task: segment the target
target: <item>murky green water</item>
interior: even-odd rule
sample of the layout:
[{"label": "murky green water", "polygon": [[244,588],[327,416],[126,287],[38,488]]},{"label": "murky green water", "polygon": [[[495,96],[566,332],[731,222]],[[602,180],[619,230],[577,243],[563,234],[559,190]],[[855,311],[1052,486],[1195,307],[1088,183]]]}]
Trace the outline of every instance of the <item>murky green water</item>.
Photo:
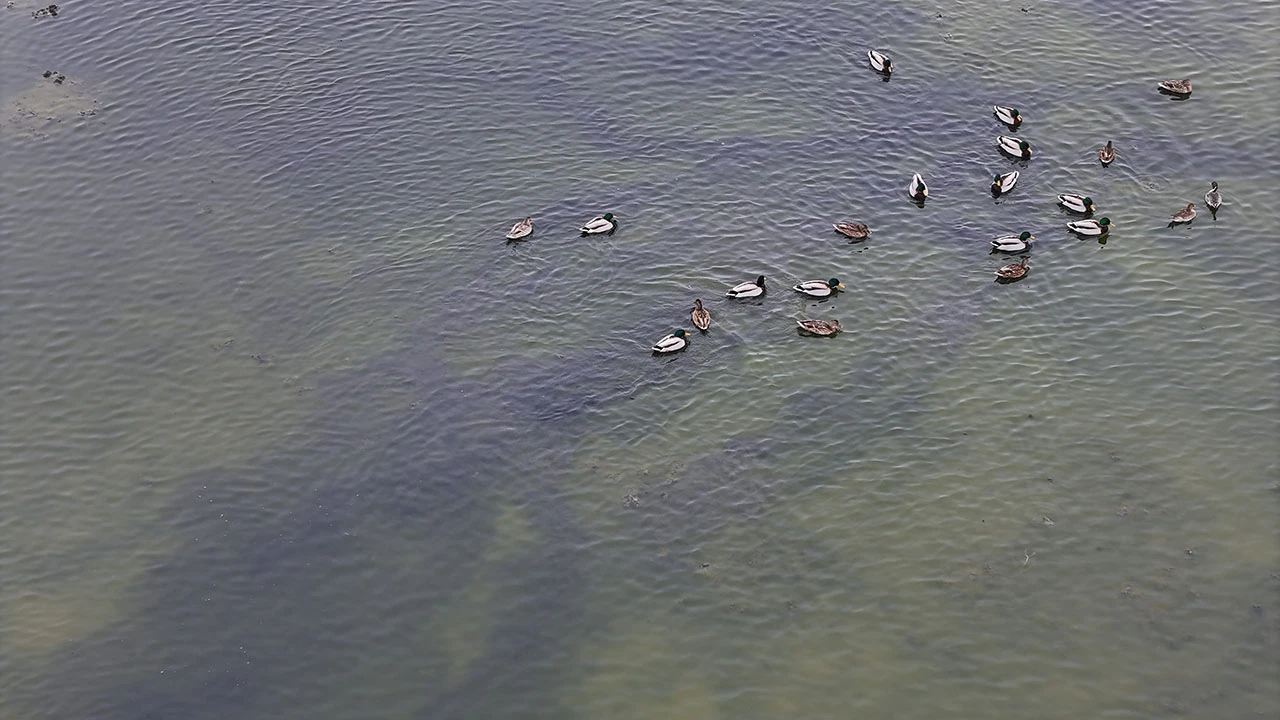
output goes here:
[{"label": "murky green water", "polygon": [[[0,10],[0,718],[325,718],[1273,717],[1280,712],[1280,324],[1273,193],[1280,160],[1280,3],[935,3],[492,3],[238,4],[64,3],[57,17],[31,18],[37,3]],[[1088,192],[1118,227],[1104,245],[1069,234],[1055,194]],[[1032,273],[1013,285],[993,284],[989,238],[1033,231]],[[1023,165],[996,152],[992,103],[1017,104],[1036,155]],[[705,299],[715,325],[678,357],[652,358],[648,345],[686,320],[693,298]],[[1217,179],[1227,205],[1186,228],[1166,228],[1168,215],[1201,197]],[[786,289],[796,281],[836,275],[849,290],[828,303],[805,302]],[[724,288],[765,273],[772,289],[760,302],[727,302]],[[796,335],[797,317],[839,318],[847,330],[831,340]],[[613,237],[580,239],[573,228],[605,210],[621,219]],[[864,66],[868,46],[891,53],[898,69],[886,84]],[[829,228],[845,218],[872,225],[870,241],[849,246]],[[1196,89],[1185,103],[1155,93],[1156,81],[1189,75]],[[990,175],[1016,166],[1023,176],[1011,195],[992,201]],[[537,227],[529,242],[508,246],[501,235],[528,213]],[[922,209],[903,192],[917,170],[932,188]],[[1120,158],[1103,170],[1094,151],[1111,138]]]}]

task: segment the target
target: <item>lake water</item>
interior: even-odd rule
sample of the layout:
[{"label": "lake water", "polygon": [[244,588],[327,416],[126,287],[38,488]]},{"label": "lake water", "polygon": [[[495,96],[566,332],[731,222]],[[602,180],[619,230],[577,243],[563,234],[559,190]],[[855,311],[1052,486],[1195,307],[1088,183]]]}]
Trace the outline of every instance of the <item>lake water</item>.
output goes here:
[{"label": "lake water", "polygon": [[[1280,268],[1275,251],[1280,124],[1280,2],[1038,2],[620,2],[64,3],[55,16],[31,17],[40,4],[18,0],[0,17],[0,718],[993,718],[1275,717],[1280,714]],[[1104,244],[1069,234],[1055,194],[1088,193],[1117,227]],[[989,239],[1026,230],[1036,235],[1026,279],[999,286]],[[1017,105],[1035,155],[1026,164],[999,155],[992,103]],[[694,298],[705,300],[714,325],[677,356],[652,357],[649,345],[687,320]],[[836,275],[848,289],[829,302],[805,301],[789,285]],[[771,291],[759,301],[729,302],[725,288],[764,273]],[[799,336],[795,319],[840,318],[846,330],[834,339]],[[577,225],[605,211],[620,218],[614,236],[579,239]],[[852,246],[830,230],[839,219],[868,222],[872,238]],[[892,55],[896,70],[887,84],[865,66],[870,46]],[[1013,193],[993,201],[989,178],[1014,167],[1023,173]],[[1185,102],[1155,92],[1158,80],[1192,77]],[[904,193],[913,171],[932,187],[924,208]],[[531,239],[507,245],[504,232],[531,214]],[[1214,179],[1226,199],[1215,219],[1201,200]],[[1201,206],[1192,226],[1165,227],[1188,201]],[[1104,169],[1094,153],[1110,138],[1120,157]]]}]

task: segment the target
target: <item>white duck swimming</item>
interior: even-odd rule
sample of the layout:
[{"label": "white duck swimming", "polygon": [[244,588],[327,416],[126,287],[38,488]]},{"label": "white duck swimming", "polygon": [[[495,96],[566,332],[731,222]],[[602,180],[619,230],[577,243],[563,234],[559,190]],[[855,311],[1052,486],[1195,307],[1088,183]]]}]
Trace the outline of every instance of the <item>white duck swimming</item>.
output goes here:
[{"label": "white duck swimming", "polygon": [[1013,107],[993,105],[994,114],[999,121],[1012,128],[1018,127],[1022,122],[1022,117],[1018,109]]},{"label": "white duck swimming", "polygon": [[1004,152],[1012,156],[1026,160],[1030,158],[1032,153],[1031,147],[1027,141],[1013,136],[1002,136],[998,136],[998,146]]},{"label": "white duck swimming", "polygon": [[766,292],[765,280],[765,276],[761,275],[754,282],[748,281],[740,283],[731,288],[726,294],[729,298],[745,298],[756,297],[762,295]]},{"label": "white duck swimming", "polygon": [[891,58],[873,49],[867,53],[870,64],[873,69],[886,75],[891,73],[893,69]]},{"label": "white duck swimming", "polygon": [[1015,253],[1024,251],[1030,247],[1030,241],[1034,239],[1034,235],[1029,232],[1024,232],[1017,236],[1006,236],[998,237],[990,242],[994,252],[998,252]]},{"label": "white duck swimming", "polygon": [[1068,229],[1077,234],[1089,236],[1096,236],[1106,234],[1114,225],[1107,217],[1103,217],[1099,220],[1089,219],[1071,222],[1067,224]]},{"label": "white duck swimming", "polygon": [[1090,197],[1076,194],[1057,195],[1059,204],[1074,212],[1086,214],[1094,212],[1096,209],[1092,200]]},{"label": "white duck swimming", "polygon": [[1017,170],[994,176],[991,186],[991,190],[994,195],[1000,195],[1008,192],[1013,189],[1020,176]]},{"label": "white duck swimming", "polygon": [[618,224],[612,213],[605,213],[604,215],[593,218],[587,221],[580,229],[581,235],[590,235],[612,233],[617,229]]},{"label": "white duck swimming", "polygon": [[928,196],[928,189],[920,174],[916,172],[908,188],[908,193],[911,198],[920,202],[924,201]]},{"label": "white duck swimming", "polygon": [[802,282],[794,286],[792,290],[814,297],[827,297],[839,291],[844,289],[844,287],[837,278],[832,278],[828,281],[814,280]]},{"label": "white duck swimming", "polygon": [[674,332],[665,336],[660,339],[653,345],[652,350],[654,354],[663,354],[676,352],[685,348],[688,343],[688,334],[682,329],[676,329]]}]

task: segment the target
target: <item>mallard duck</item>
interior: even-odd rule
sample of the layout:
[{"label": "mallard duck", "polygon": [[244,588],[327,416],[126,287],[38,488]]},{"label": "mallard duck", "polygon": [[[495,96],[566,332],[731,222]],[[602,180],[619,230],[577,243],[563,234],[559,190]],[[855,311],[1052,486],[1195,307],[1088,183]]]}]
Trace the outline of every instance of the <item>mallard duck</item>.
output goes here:
[{"label": "mallard duck", "polygon": [[1194,220],[1197,214],[1195,207],[1193,203],[1189,203],[1185,208],[1172,215],[1169,223],[1169,227],[1179,224],[1188,223]]},{"label": "mallard duck", "polygon": [[1211,189],[1205,194],[1204,198],[1206,206],[1212,211],[1216,211],[1222,204],[1222,198],[1218,188],[1218,183],[1215,181],[1211,183]]},{"label": "mallard duck", "polygon": [[1032,150],[1028,142],[1019,138],[1012,136],[1002,136],[998,136],[998,145],[1001,150],[1010,155],[1025,160],[1031,158]]},{"label": "mallard duck", "polygon": [[691,321],[698,329],[704,332],[708,330],[711,322],[711,314],[704,308],[701,299],[695,299],[695,305],[691,313]]},{"label": "mallard duck", "polygon": [[1072,232],[1082,235],[1095,236],[1106,234],[1114,225],[1106,216],[1098,220],[1088,219],[1068,223],[1067,226]]},{"label": "mallard duck", "polygon": [[911,198],[918,201],[924,201],[928,195],[928,189],[920,174],[916,172],[908,188],[908,193]]},{"label": "mallard duck", "polygon": [[517,222],[506,235],[506,238],[510,240],[516,240],[524,238],[530,235],[533,230],[532,217],[526,217],[523,221]]},{"label": "mallard duck", "polygon": [[1182,79],[1180,80],[1165,80],[1160,82],[1158,86],[1159,90],[1171,94],[1183,96],[1189,96],[1192,92],[1192,83],[1190,79]]},{"label": "mallard duck", "polygon": [[1057,196],[1059,204],[1074,212],[1086,214],[1094,212],[1096,209],[1091,197],[1074,194],[1065,194]]},{"label": "mallard duck", "polygon": [[794,286],[792,290],[815,297],[827,297],[845,288],[835,277],[827,281],[815,280],[802,282]]},{"label": "mallard duck", "polygon": [[886,74],[890,74],[893,69],[891,59],[887,56],[873,49],[867,53],[871,67],[877,71]]},{"label": "mallard duck", "polygon": [[605,213],[604,215],[593,218],[585,223],[580,229],[581,235],[610,234],[616,230],[618,224],[612,213]]},{"label": "mallard duck", "polygon": [[688,334],[682,329],[676,329],[670,334],[663,337],[654,344],[652,348],[653,353],[658,354],[663,354],[676,352],[685,348],[688,343]]},{"label": "mallard duck", "polygon": [[993,252],[1007,252],[1011,253],[1022,252],[1030,247],[1030,242],[1035,237],[1029,232],[1024,231],[1018,236],[1005,236],[999,237],[991,241]]},{"label": "mallard duck", "polygon": [[730,288],[726,295],[732,298],[747,298],[760,296],[766,292],[765,280],[765,276],[761,275],[754,282],[748,281],[743,282]]},{"label": "mallard duck", "polygon": [[991,186],[991,190],[994,195],[998,195],[1009,192],[1013,188],[1020,176],[1017,170],[994,176],[994,178]]},{"label": "mallard duck", "polygon": [[994,114],[999,121],[1012,128],[1018,127],[1022,123],[1022,118],[1017,108],[1012,107],[995,105],[993,106]]},{"label": "mallard duck", "polygon": [[871,232],[867,225],[855,222],[841,222],[833,224],[833,227],[836,232],[856,240],[861,239],[865,239]]},{"label": "mallard duck", "polygon": [[1029,269],[1029,257],[1023,257],[1021,262],[1008,264],[996,269],[995,274],[998,281],[1010,281],[1020,279],[1026,275]]},{"label": "mallard duck", "polygon": [[823,321],[825,320],[797,320],[798,325],[803,331],[813,335],[824,336],[832,336],[839,332],[842,328],[838,320]]},{"label": "mallard duck", "polygon": [[1115,160],[1116,152],[1113,146],[1112,141],[1108,140],[1106,146],[1098,150],[1098,157],[1102,165],[1108,165]]}]

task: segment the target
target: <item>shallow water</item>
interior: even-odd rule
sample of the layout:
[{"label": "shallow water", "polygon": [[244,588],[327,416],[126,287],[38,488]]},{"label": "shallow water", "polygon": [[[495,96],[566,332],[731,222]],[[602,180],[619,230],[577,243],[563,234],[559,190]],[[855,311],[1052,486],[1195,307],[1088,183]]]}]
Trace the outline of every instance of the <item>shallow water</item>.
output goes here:
[{"label": "shallow water", "polygon": [[[58,18],[32,19],[33,1],[0,11],[0,347],[5,397],[0,449],[0,718],[577,717],[1272,717],[1280,712],[1280,406],[1280,267],[1269,247],[1280,128],[1280,3],[936,3],[558,3],[154,4],[61,4]],[[1055,194],[1087,192],[1118,226],[1104,245],[1068,234]],[[997,286],[988,239],[1027,230],[1037,234],[1027,279]],[[683,324],[694,297],[706,301],[715,324],[678,357],[650,357],[651,341]],[[1036,154],[1024,164],[997,153],[992,103],[1017,104]],[[1168,215],[1201,197],[1217,179],[1227,205],[1187,227],[1166,228]],[[804,301],[787,289],[794,281],[835,276],[849,289],[829,302]],[[839,317],[847,330],[830,340],[797,335],[797,317]],[[724,288],[765,273],[771,291],[760,301],[728,302]],[[580,239],[573,229],[605,210],[621,219],[613,237]],[[891,54],[898,70],[887,84],[864,66],[871,45]],[[851,246],[829,228],[843,218],[869,223],[871,239]],[[1189,75],[1196,89],[1185,102],[1155,92],[1158,80]],[[993,201],[989,177],[1016,166],[1023,174],[1012,194]],[[531,240],[507,245],[501,235],[525,214],[536,221]],[[932,187],[923,209],[904,197],[914,171]],[[1120,158],[1104,170],[1094,152],[1110,138]]]}]

